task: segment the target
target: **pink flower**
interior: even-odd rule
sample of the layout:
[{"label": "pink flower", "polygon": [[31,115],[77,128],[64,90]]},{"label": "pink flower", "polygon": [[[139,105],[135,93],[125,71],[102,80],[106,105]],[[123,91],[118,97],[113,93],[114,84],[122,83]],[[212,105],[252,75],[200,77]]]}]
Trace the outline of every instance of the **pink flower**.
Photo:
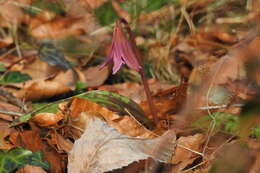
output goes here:
[{"label": "pink flower", "polygon": [[128,67],[133,69],[139,72],[141,69],[142,68],[138,61],[138,60],[134,51],[131,43],[126,37],[121,26],[121,24],[119,20],[118,20],[114,29],[113,34],[112,44],[108,55],[107,59],[104,64],[101,65],[101,69],[102,68],[108,64],[110,63],[113,64],[112,74],[115,74],[120,69],[123,64],[126,64]]}]

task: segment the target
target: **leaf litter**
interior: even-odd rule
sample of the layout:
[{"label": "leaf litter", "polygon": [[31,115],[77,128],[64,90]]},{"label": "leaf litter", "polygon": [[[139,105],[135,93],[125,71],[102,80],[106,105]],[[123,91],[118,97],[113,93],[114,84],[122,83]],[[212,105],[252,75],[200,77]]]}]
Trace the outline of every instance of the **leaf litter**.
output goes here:
[{"label": "leaf litter", "polygon": [[[260,4],[257,0],[247,1],[174,1],[166,0],[160,1],[150,0],[134,1],[113,0],[59,1],[23,0],[11,1],[0,1],[0,139],[0,151],[6,153],[11,152],[16,149],[30,153],[43,153],[35,156],[35,160],[25,159],[22,166],[13,166],[6,171],[27,172],[77,172],[81,169],[85,172],[238,172],[259,172],[259,112],[258,107],[259,81],[259,10]],[[118,17],[124,18],[130,25],[134,35],[132,39],[140,50],[140,57],[144,63],[144,68],[157,112],[158,122],[154,122],[143,88],[140,75],[131,69],[122,67],[115,76],[110,76],[111,65],[99,71],[99,66],[108,54],[115,22]],[[47,39],[53,46],[43,49],[43,44]],[[92,156],[82,158],[83,152]],[[14,161],[17,157],[10,155],[10,159]],[[6,164],[6,160],[1,160],[0,165]],[[43,166],[47,161],[50,167]],[[37,160],[40,165],[33,164]],[[123,32],[128,28],[124,26]]]}]

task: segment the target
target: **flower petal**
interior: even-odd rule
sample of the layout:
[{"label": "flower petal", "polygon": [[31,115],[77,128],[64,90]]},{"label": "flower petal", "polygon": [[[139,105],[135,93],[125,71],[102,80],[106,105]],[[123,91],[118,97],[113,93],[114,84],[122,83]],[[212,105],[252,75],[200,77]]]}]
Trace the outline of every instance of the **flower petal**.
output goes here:
[{"label": "flower petal", "polygon": [[134,52],[133,53],[133,49],[131,45],[130,41],[128,41],[124,43],[123,50],[124,54],[123,59],[128,66],[133,69],[137,71],[140,71],[141,67]]}]

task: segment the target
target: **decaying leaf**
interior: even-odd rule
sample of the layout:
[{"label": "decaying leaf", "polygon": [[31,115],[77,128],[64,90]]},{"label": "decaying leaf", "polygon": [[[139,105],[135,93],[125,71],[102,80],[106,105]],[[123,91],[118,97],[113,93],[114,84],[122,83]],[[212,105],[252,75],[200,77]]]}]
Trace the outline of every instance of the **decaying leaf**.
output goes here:
[{"label": "decaying leaf", "polygon": [[27,165],[25,166],[21,169],[15,172],[18,173],[46,173],[46,171],[44,171],[41,167],[35,166]]},{"label": "decaying leaf", "polygon": [[61,83],[55,81],[43,80],[36,80],[32,81],[29,81],[29,82],[25,84],[24,88],[23,88],[15,93],[14,94],[16,97],[21,98],[28,100],[38,100],[56,95],[62,94],[67,92],[70,91],[70,88]]},{"label": "decaying leaf", "polygon": [[45,142],[43,140],[40,135],[40,130],[39,128],[35,126],[31,126],[32,130],[25,130],[21,132],[11,134],[10,139],[11,142],[16,146],[21,146],[32,151],[32,152],[41,151],[43,152],[44,160],[48,161],[48,162],[50,165],[50,172],[57,173],[63,172],[64,168],[64,160],[63,160],[61,155],[57,155],[59,154],[51,147]]},{"label": "decaying leaf", "polygon": [[[176,167],[174,168],[174,172],[177,172],[181,170],[193,162],[198,156],[200,156],[190,151],[179,146],[176,149],[175,155],[173,157],[171,161],[171,163],[176,164]],[[204,142],[204,136],[201,134],[197,134],[193,136],[181,137],[178,140],[178,144],[182,144],[181,145],[186,147],[187,148],[195,151],[200,152],[202,148],[201,147]]]},{"label": "decaying leaf", "polygon": [[110,125],[121,133],[132,137],[154,137],[154,134],[150,131],[145,128],[141,123],[136,121],[132,116],[124,115],[119,115],[115,113],[100,105],[85,99],[78,98],[74,98],[72,102],[70,107],[72,122],[73,125],[79,128],[84,129],[86,125],[87,121],[87,116],[91,115],[100,116],[104,118],[108,123]]},{"label": "decaying leaf", "polygon": [[86,81],[88,87],[97,87],[103,84],[108,77],[109,75],[109,69],[110,68],[106,67],[100,70],[100,67],[98,66],[92,66],[94,67],[90,67],[83,71],[84,75],[85,75]]},{"label": "decaying leaf", "polygon": [[39,39],[50,38],[59,38],[63,37],[67,35],[79,35],[84,31],[81,25],[82,24],[82,20],[81,19],[71,18],[58,18],[60,19],[55,19],[51,21],[40,25],[32,29],[31,34],[34,37]]},{"label": "decaying leaf", "polygon": [[88,116],[87,119],[87,123],[85,131],[81,138],[75,142],[72,150],[69,156],[68,171],[70,173],[100,173],[124,167],[135,161],[143,160],[151,157],[158,161],[165,162],[169,162],[173,153],[175,149],[176,141],[176,137],[174,131],[168,131],[163,135],[157,138],[151,139],[130,138],[130,137],[121,134],[111,127],[107,125],[104,121],[96,117]]},{"label": "decaying leaf", "polygon": [[44,112],[46,113],[40,113],[36,115],[31,119],[38,124],[40,126],[44,127],[48,127],[52,126],[57,125],[58,122],[63,119],[64,115],[62,113],[58,113],[54,114],[55,113],[50,113]]},{"label": "decaying leaf", "polygon": [[103,90],[93,90],[95,91],[90,91],[85,94],[82,97],[102,105],[110,109],[111,110],[122,114],[122,113],[133,117],[138,121],[148,128],[148,129],[152,129],[154,126],[154,125],[146,116],[144,112],[139,106],[139,105],[132,100],[124,96],[111,92]]}]

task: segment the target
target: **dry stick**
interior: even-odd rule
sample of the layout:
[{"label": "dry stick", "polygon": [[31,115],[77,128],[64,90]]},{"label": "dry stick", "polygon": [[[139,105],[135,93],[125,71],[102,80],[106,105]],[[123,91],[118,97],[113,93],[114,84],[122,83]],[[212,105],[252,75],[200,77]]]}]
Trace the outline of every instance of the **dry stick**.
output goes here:
[{"label": "dry stick", "polygon": [[[216,123],[216,119],[212,114],[210,109],[208,109],[207,110],[209,116],[212,120],[210,124],[210,127],[208,131],[208,136],[202,153],[205,154],[206,151],[210,140],[215,128]],[[207,92],[206,99],[206,104],[208,108],[209,108],[209,100],[210,94],[213,88],[214,82],[215,79],[221,70],[222,67],[226,60],[225,58],[219,65],[215,72],[211,81],[210,82],[209,88]]]},{"label": "dry stick", "polygon": [[10,111],[0,109],[0,113],[10,115],[14,117],[19,117],[23,115],[23,113]]}]

